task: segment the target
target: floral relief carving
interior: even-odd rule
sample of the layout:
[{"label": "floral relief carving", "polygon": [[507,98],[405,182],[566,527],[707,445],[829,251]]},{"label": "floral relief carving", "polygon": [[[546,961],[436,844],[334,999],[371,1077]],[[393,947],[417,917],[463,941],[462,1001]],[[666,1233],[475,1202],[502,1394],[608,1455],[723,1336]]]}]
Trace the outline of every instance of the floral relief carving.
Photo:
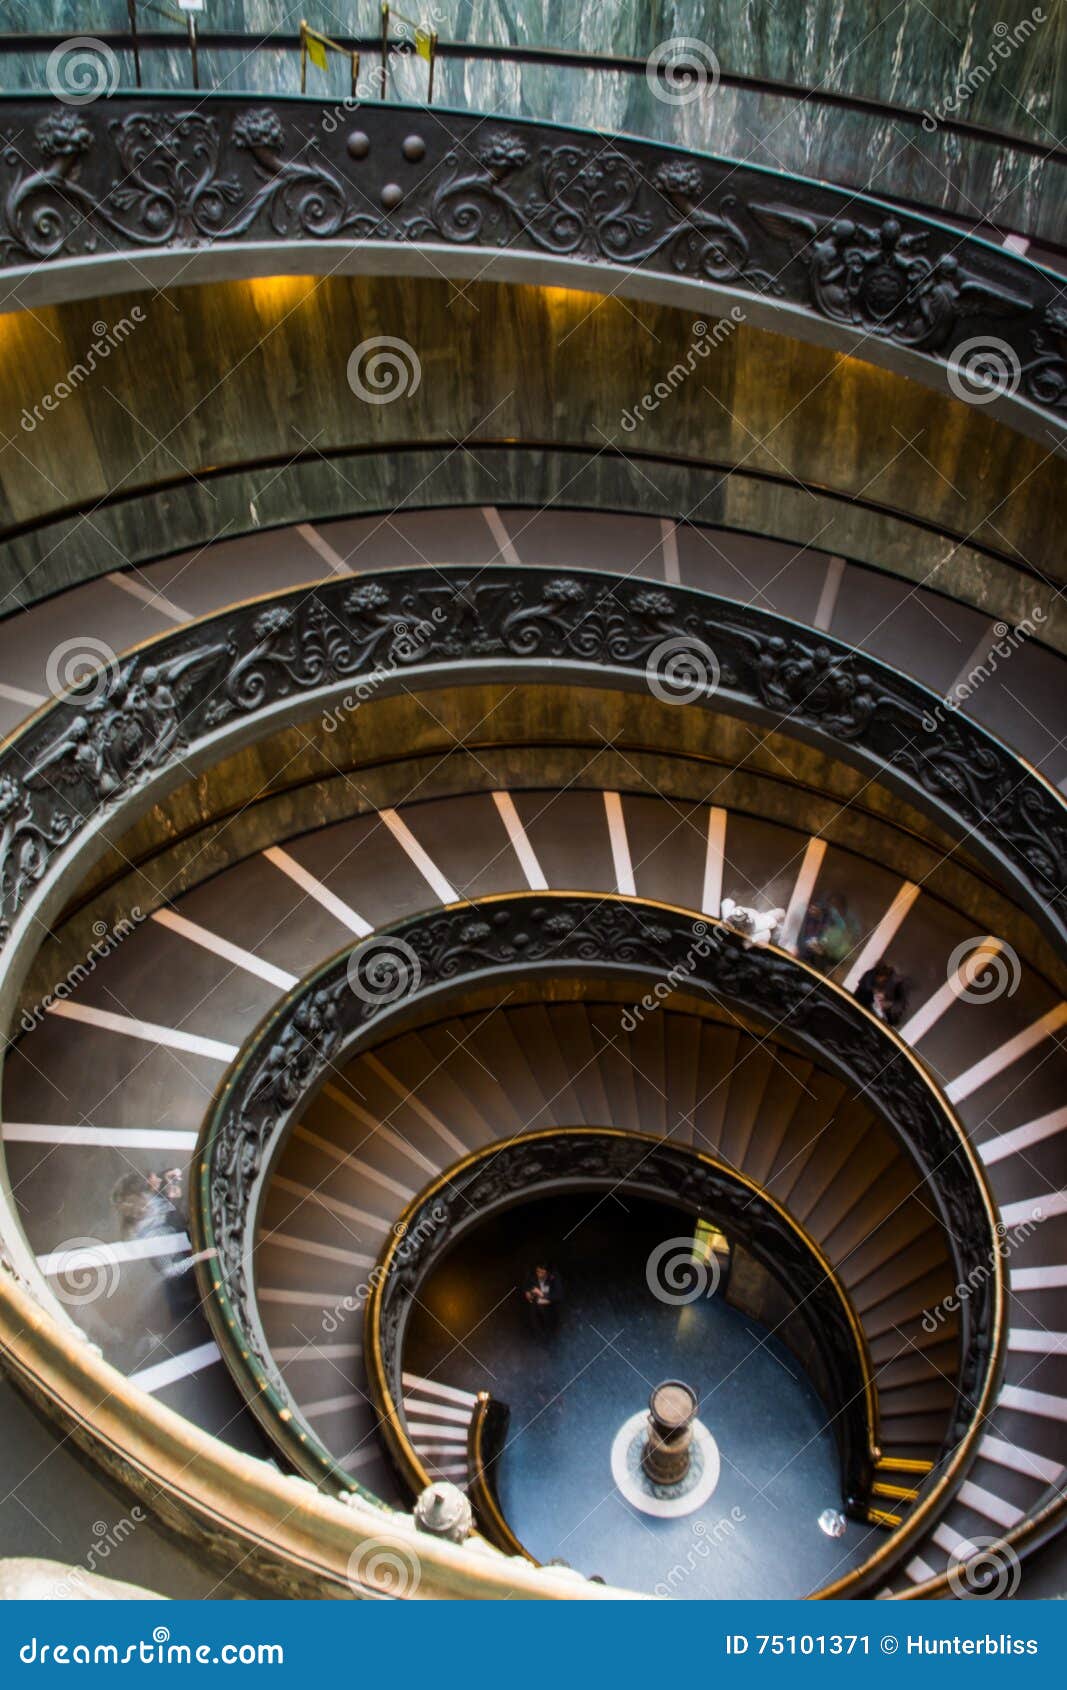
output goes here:
[{"label": "floral relief carving", "polygon": [[439,114],[428,161],[391,195],[408,117],[401,112],[362,110],[372,144],[353,160],[341,125],[328,132],[311,114],[221,96],[194,110],[167,96],[110,99],[93,112],[12,99],[2,156],[7,173],[0,230],[0,259],[11,265],[104,251],[257,239],[425,242],[509,248],[652,270],[785,301],[831,321],[943,360],[975,329],[1005,337],[1018,367],[1018,386],[1034,404],[1055,410],[1067,404],[1067,321],[1053,277],[916,217],[886,214],[881,206],[822,184],[781,177],[779,197],[768,200],[768,173],[635,140],[611,140],[522,122],[488,129],[464,114]]},{"label": "floral relief carving", "polygon": [[[404,997],[380,1005],[351,985],[349,956],[337,957],[287,1002],[247,1057],[210,1120],[200,1154],[204,1169],[198,1202],[198,1230],[219,1249],[210,1277],[219,1281],[259,1368],[273,1378],[275,1371],[255,1318],[250,1246],[256,1227],[253,1196],[261,1169],[273,1158],[331,1064],[349,1060],[354,1050],[386,1037],[390,1014],[410,1012],[418,996],[448,982],[488,979],[515,968],[622,967],[648,979],[661,979],[676,967],[684,971],[688,987],[789,1029],[790,1036],[831,1062],[889,1123],[922,1171],[937,1170],[930,1193],[941,1209],[958,1279],[976,1287],[961,1315],[962,1349],[960,1430],[992,1356],[994,1287],[980,1265],[989,1259],[991,1221],[954,1122],[920,1072],[851,998],[816,979],[784,953],[744,946],[727,930],[675,911],[594,896],[543,897],[530,894],[415,917],[375,941],[395,943],[418,962]],[[526,1183],[560,1177],[562,1157],[569,1176],[619,1173],[633,1146],[622,1140],[584,1148],[585,1163],[561,1141],[530,1141],[476,1166],[477,1186],[446,1187],[433,1195],[449,1224],[410,1225],[383,1296],[383,1344],[399,1337],[403,1300],[473,1204],[490,1205],[507,1193],[517,1157]],[[683,1157],[670,1171],[675,1196],[691,1191],[692,1159]],[[779,1252],[789,1247],[802,1273],[802,1255],[784,1234],[775,1241]],[[673,1148],[665,1142],[656,1153],[669,1161]]]},{"label": "floral relief carving", "polygon": [[[219,616],[193,633],[178,633],[120,663],[34,720],[0,757],[0,945],[26,899],[47,873],[52,860],[98,810],[124,802],[211,732],[292,697],[361,678],[383,680],[397,667],[416,675],[422,665],[578,665],[646,684],[660,646],[680,647],[713,659],[717,681],[695,707],[760,709],[781,727],[793,723],[837,746],[858,750],[906,781],[918,800],[931,799],[1012,870],[1029,897],[1062,923],[1067,882],[1067,819],[1062,802],[1039,778],[967,717],[950,712],[928,732],[934,702],[923,688],[876,662],[756,610],[693,592],[594,575],[496,567],[471,575],[461,569],[393,572],[352,585],[340,581]],[[420,638],[398,641],[396,630],[414,627]]]}]

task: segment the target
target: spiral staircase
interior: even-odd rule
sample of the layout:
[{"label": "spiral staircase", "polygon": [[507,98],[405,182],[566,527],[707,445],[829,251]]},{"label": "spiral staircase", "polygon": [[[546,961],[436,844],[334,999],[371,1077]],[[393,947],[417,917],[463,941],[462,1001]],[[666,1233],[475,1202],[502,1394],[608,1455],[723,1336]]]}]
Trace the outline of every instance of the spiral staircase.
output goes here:
[{"label": "spiral staircase", "polygon": [[[64,1461],[73,1447],[175,1539],[237,1595],[587,1599],[648,1595],[535,1561],[499,1500],[509,1438],[485,1368],[407,1361],[408,1320],[433,1271],[480,1221],[538,1195],[629,1189],[715,1226],[752,1262],[763,1317],[803,1365],[832,1429],[849,1536],[832,1574],[777,1594],[932,1600],[1061,1573],[1067,1372],[1064,624],[1055,520],[1066,380],[1053,174],[1032,189],[1042,264],[987,238],[997,224],[898,183],[882,203],[841,168],[818,182],[696,151],[683,119],[647,112],[606,150],[590,130],[390,99],[330,128],[324,101],[279,100],[262,56],[245,95],[127,89],[80,111],[27,84],[9,98],[3,236],[12,451],[0,459],[0,1001],[7,1033],[0,1097],[0,1361]],[[94,322],[137,324],[99,376],[41,410]],[[416,1528],[412,1506],[440,1480],[470,1492],[475,1530],[458,1543]],[[1017,375],[994,392],[960,393],[955,351],[971,330],[991,336]],[[345,359],[380,339],[402,348],[399,403],[379,403]],[[855,997],[883,958],[908,981],[907,1011],[891,1029]],[[848,911],[846,952],[816,968],[801,941],[820,899]],[[153,1228],[127,1227],[117,1193],[160,1175],[180,1194]],[[641,411],[640,400],[713,323],[716,355]],[[784,914],[771,945],[747,948],[726,917],[733,904]],[[825,246],[849,238],[854,289],[845,310]],[[990,149],[1027,146],[992,128],[967,142],[976,184]]]},{"label": "spiral staircase", "polygon": [[[896,1591],[935,1580],[966,1545],[1039,1516],[1061,1473],[1060,1316],[1058,1137],[1062,1130],[1062,1003],[1038,970],[1017,962],[969,917],[877,860],[773,819],[648,791],[632,765],[629,792],[598,785],[600,750],[577,779],[545,788],[501,784],[494,751],[469,791],[386,806],[269,844],[162,901],[64,998],[52,1002],[7,1058],[4,1146],[24,1230],[45,1279],[77,1300],[78,1272],[101,1272],[99,1252],[70,1240],[103,1240],[115,1285],[77,1314],[87,1333],[142,1391],[237,1448],[261,1456],[268,1451],[197,1308],[173,1315],[152,1257],[186,1248],[184,1237],[161,1235],[146,1249],[108,1233],[107,1193],[122,1172],[170,1163],[189,1173],[201,1123],[221,1078],[259,1022],[324,956],[421,911],[522,893],[580,892],[665,901],[714,919],[725,896],[788,909],[791,932],[820,886],[849,898],[863,941],[837,972],[846,988],[887,948],[914,985],[910,1015],[901,1030],[975,1142],[1011,1244],[1005,1370],[970,1467],[952,1502],[896,1575]],[[296,1408],[359,1485],[396,1507],[404,1497],[379,1436],[358,1329],[322,1339],[323,1321],[372,1269],[393,1224],[422,1186],[495,1139],[586,1124],[666,1137],[714,1153],[789,1209],[840,1276],[861,1323],[877,1384],[882,1463],[870,1501],[872,1515],[899,1521],[940,1456],[955,1399],[956,1314],[923,1326],[924,1313],[954,1299],[952,1261],[915,1169],[870,1107],[832,1071],[771,1042],[720,1009],[658,1007],[627,1030],[618,990],[598,1000],[594,986],[581,1002],[490,1005],[425,1024],[353,1059],[311,1099],[273,1172],[257,1224],[256,1290],[273,1359]],[[412,1384],[403,1411],[411,1436],[437,1458],[429,1472],[459,1477],[467,1455],[454,1431],[471,1405],[436,1394],[433,1380]],[[15,622],[22,680],[32,679],[32,634],[39,624],[42,657],[56,633],[51,603]],[[95,624],[94,637],[118,644],[127,598],[136,617],[141,600],[108,583],[117,621]],[[633,518],[631,546],[656,554],[659,526]],[[576,549],[588,521],[593,556],[601,520],[574,513],[567,524]],[[293,570],[308,568],[304,541],[285,536]],[[522,512],[497,517],[521,541]],[[75,1103],[90,1073],[94,1097],[84,1111]],[[487,519],[467,513],[472,546]]]}]

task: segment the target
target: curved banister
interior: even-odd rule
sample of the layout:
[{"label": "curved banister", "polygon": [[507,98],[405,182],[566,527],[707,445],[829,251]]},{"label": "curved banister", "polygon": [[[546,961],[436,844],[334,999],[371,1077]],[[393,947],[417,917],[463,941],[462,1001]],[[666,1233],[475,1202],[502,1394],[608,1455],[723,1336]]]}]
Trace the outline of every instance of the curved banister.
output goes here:
[{"label": "curved banister", "polygon": [[0,1267],[0,1353],[5,1371],[38,1409],[54,1420],[72,1447],[89,1453],[120,1493],[137,1496],[203,1559],[248,1577],[259,1594],[302,1599],[419,1595],[430,1599],[569,1600],[612,1598],[622,1594],[559,1572],[485,1553],[474,1562],[459,1548],[416,1531],[411,1518],[377,1507],[355,1495],[342,1502],[209,1434],[122,1376],[82,1337],[63,1330],[45,1314],[27,1290]]},{"label": "curved banister", "polygon": [[[790,1038],[831,1066],[887,1121],[926,1177],[948,1239],[959,1282],[975,1285],[975,1294],[962,1303],[957,1408],[947,1442],[956,1451],[939,1481],[893,1541],[910,1544],[968,1464],[995,1389],[1003,1347],[1004,1272],[995,1210],[985,1175],[964,1131],[922,1065],[884,1024],[816,971],[772,947],[746,949],[722,924],[667,905],[616,896],[548,892],[502,895],[412,918],[332,958],[291,992],[263,1023],[231,1071],[201,1134],[193,1215],[197,1249],[218,1251],[211,1265],[198,1268],[216,1338],[254,1410],[303,1471],[331,1472],[335,1464],[298,1413],[273,1362],[257,1311],[254,1282],[256,1219],[274,1163],[298,1114],[332,1067],[385,1036],[392,1020],[465,991],[513,979],[608,970],[636,980],[684,982],[686,990],[725,999],[744,1013],[789,1029]],[[353,984],[362,969],[384,967],[404,983],[383,1002]],[[853,1582],[881,1577],[884,1550],[856,1573]],[[384,1271],[380,1263],[367,1287],[367,1299],[380,1297]],[[406,1231],[389,1245],[388,1260],[412,1246]]]},{"label": "curved banister", "polygon": [[[184,776],[265,731],[357,695],[361,684],[377,693],[485,679],[596,683],[657,690],[680,657],[698,666],[697,684],[686,693],[693,705],[753,716],[880,774],[993,863],[1037,921],[1063,939],[1067,872],[1067,807],[1061,794],[975,722],[946,708],[931,692],[886,666],[791,621],[690,589],[659,587],[591,572],[495,567],[472,572],[450,566],[331,581],[250,601],[148,642],[37,712],[0,747],[0,1019],[10,1019],[41,934],[107,841]],[[70,1319],[39,1273],[9,1209],[7,1247],[44,1306],[64,1325]]]},{"label": "curved banister", "polygon": [[[648,56],[609,50],[598,52],[550,43],[441,38],[435,48],[437,59],[520,67],[531,65],[598,73],[627,73],[647,79]],[[930,134],[931,114],[923,108],[878,97],[857,88],[830,88],[821,80],[817,85],[719,66],[715,86],[803,102],[813,108],[859,113],[897,124],[921,126]],[[261,52],[275,63],[279,51],[292,51],[293,92],[297,81],[301,37],[297,30],[279,28],[266,37],[256,30],[208,28],[197,31],[201,62],[213,51],[237,50],[241,65],[254,61]],[[1042,136],[1028,136],[1021,128],[1015,131],[939,109],[935,126],[949,134],[1046,159],[1065,159],[1067,149]],[[0,53],[46,55],[70,38],[63,30],[29,29],[12,34],[0,33]],[[140,26],[137,37],[142,53],[183,51],[173,32]],[[356,35],[338,29],[333,38],[341,48],[363,54],[380,52],[381,35]],[[134,37],[122,26],[95,31],[94,38],[117,51],[133,52]],[[180,58],[177,66],[168,62],[168,74],[182,78]],[[173,82],[158,85],[161,92],[175,87]],[[32,87],[31,77],[22,78],[26,87]],[[152,68],[150,60],[143,68],[147,76]],[[658,44],[649,38],[648,51]]]},{"label": "curved banister", "polygon": [[297,99],[141,92],[78,108],[25,92],[2,100],[3,117],[33,139],[0,162],[0,261],[16,284],[17,305],[48,303],[56,289],[50,272],[64,270],[58,298],[155,285],[163,278],[270,273],[293,266],[286,249],[299,242],[311,272],[324,263],[358,268],[363,247],[387,246],[394,266],[422,268],[431,252],[435,271],[446,274],[451,259],[478,252],[477,271],[520,280],[536,258],[536,279],[573,284],[576,263],[585,286],[682,300],[708,312],[745,300],[740,316],[855,353],[959,394],[956,355],[965,371],[975,341],[994,346],[1000,369],[990,402],[995,412],[1040,438],[1067,418],[1067,325],[1060,279],[1008,250],[853,190],[652,142],[533,121],[434,108],[431,119],[404,105],[365,103],[339,123],[332,104]]},{"label": "curved banister", "polygon": [[[182,777],[263,731],[335,702],[363,680],[385,694],[402,686],[452,685],[465,678],[646,686],[665,643],[717,659],[720,685],[695,691],[693,705],[748,713],[881,773],[983,852],[1038,920],[1062,937],[1067,835],[1063,797],[977,724],[946,709],[932,693],[885,666],[795,623],[687,589],[657,587],[579,571],[524,569],[397,571],[351,583],[333,581],[239,606],[146,643],[81,688],[43,708],[0,748],[0,1007],[9,1018],[44,923],[54,917],[105,841]],[[4,1242],[11,1264],[40,1305],[46,1330],[70,1332],[70,1317],[50,1293],[8,1207]],[[10,1271],[0,1271],[0,1312],[6,1313],[19,1288]],[[56,1387],[56,1412],[63,1414],[72,1389],[64,1379]],[[400,641],[415,626],[425,638]]]},{"label": "curved banister", "polygon": [[510,1411],[507,1406],[484,1391],[479,1391],[468,1428],[467,1451],[469,1477],[467,1489],[477,1524],[483,1536],[497,1548],[508,1555],[534,1561],[510,1527],[498,1500],[493,1472],[504,1445]]},{"label": "curved banister", "polygon": [[874,770],[956,834],[1010,882],[1036,921],[1061,942],[1067,939],[1067,803],[1052,785],[975,721],[951,709],[931,691],[879,661],[782,617],[693,590],[578,570],[559,571],[526,565],[469,570],[451,565],[326,582],[251,601],[153,640],[37,713],[0,748],[0,969],[11,930],[84,830],[147,792],[181,762],[187,768],[235,738],[247,739],[260,721],[297,720],[300,711],[340,698],[362,681],[384,695],[407,684],[441,685],[461,679],[556,680],[644,687],[660,699],[742,714],[809,740],[837,757]]},{"label": "curved banister", "polygon": [[894,1600],[922,1600],[943,1599],[967,1595],[986,1596],[997,1593],[991,1571],[997,1567],[1011,1566],[1014,1559],[1032,1553],[1056,1537],[1063,1529],[1067,1513],[1067,1498],[1060,1483],[1050,1487],[1043,1500],[1021,1523],[1006,1530],[994,1540],[984,1540],[974,1571],[970,1570],[966,1561],[960,1560],[946,1571],[894,1595]]}]

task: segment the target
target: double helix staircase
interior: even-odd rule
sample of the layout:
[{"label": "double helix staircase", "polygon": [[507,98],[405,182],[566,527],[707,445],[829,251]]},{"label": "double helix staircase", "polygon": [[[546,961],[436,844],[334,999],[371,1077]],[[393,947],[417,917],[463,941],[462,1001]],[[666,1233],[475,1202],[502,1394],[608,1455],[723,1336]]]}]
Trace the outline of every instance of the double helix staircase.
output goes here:
[{"label": "double helix staircase", "polygon": [[[187,1201],[199,1128],[231,1062],[274,1003],[337,948],[419,911],[509,891],[563,890],[657,898],[714,917],[724,897],[785,911],[793,938],[811,898],[826,890],[847,898],[860,938],[835,975],[847,990],[883,954],[912,982],[902,1036],[954,1106],[985,1168],[1003,1223],[1010,1296],[1004,1373],[972,1469],[889,1587],[895,1595],[923,1585],[988,1540],[1039,1516],[1062,1485],[1067,1415],[1067,1209],[1063,1191],[1067,1007],[1044,972],[925,884],[794,824],[722,805],[712,773],[702,802],[625,788],[513,781],[502,756],[482,747],[481,789],[424,799],[418,791],[343,821],[308,827],[181,885],[40,1012],[6,1057],[3,1088],[3,1148],[22,1223],[42,1270],[80,1326],[140,1388],[235,1448],[267,1455],[263,1433],[231,1381],[199,1307],[177,1298],[158,1268],[189,1251],[184,1209],[150,1238],[125,1238],[111,1194],[124,1174],[178,1169]],[[427,1023],[359,1056],[313,1098],[273,1172],[256,1251],[257,1296],[275,1361],[307,1420],[362,1486],[395,1506],[405,1500],[383,1454],[365,1387],[359,1319],[343,1307],[371,1271],[399,1213],[431,1178],[471,1151],[536,1128],[607,1124],[711,1149],[785,1205],[832,1260],[861,1318],[877,1380],[882,1445],[872,1532],[903,1519],[940,1451],[952,1403],[957,1301],[934,1204],[871,1109],[818,1064],[715,1015],[669,1004],[627,1026],[617,999],[524,1002]],[[85,586],[0,632],[0,648],[17,658],[0,692],[9,727],[43,695],[39,670],[64,615],[120,649],[169,621],[219,606],[256,582],[261,590],[317,574],[304,539],[288,533],[214,559],[162,564],[125,582]],[[411,1375],[402,1404],[408,1432],[435,1472],[463,1483],[473,1394]],[[662,578],[659,525],[618,518],[608,542],[601,518],[575,516],[567,543],[609,563],[625,541],[636,567]],[[974,703],[1004,731],[1027,715],[1027,685],[1045,690],[1049,653],[1001,687],[994,680]],[[730,544],[683,538],[681,560],[690,584],[715,584]],[[822,574],[810,557],[792,579],[793,613],[813,617]],[[920,678],[949,684],[941,635],[907,652]],[[1067,770],[1032,724],[1014,742],[1058,780]],[[336,554],[360,562],[377,541],[340,524]],[[457,552],[482,518],[473,511],[441,528]],[[411,517],[408,544],[427,545],[437,519]],[[844,583],[837,633],[859,612]],[[974,986],[999,968],[1008,984],[999,993]],[[855,637],[877,652],[878,626]],[[405,560],[391,523],[385,541]],[[507,513],[522,547],[521,514]]]}]

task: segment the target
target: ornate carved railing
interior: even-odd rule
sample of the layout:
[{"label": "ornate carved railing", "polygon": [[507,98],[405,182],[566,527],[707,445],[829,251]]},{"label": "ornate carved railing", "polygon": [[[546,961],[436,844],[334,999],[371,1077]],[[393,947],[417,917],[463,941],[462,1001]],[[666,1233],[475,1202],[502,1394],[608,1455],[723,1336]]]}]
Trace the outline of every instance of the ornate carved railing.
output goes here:
[{"label": "ornate carved railing", "polygon": [[156,258],[181,251],[186,281],[210,272],[214,253],[243,252],[250,269],[279,268],[279,246],[297,243],[333,250],[385,244],[402,267],[418,247],[435,249],[435,270],[464,252],[481,249],[476,270],[519,277],[528,258],[539,259],[538,279],[562,279],[577,260],[594,286],[621,267],[612,289],[714,304],[715,297],[746,299],[751,319],[852,349],[943,386],[951,366],[973,371],[976,342],[985,349],[999,408],[1043,439],[1049,420],[1067,416],[1067,320],[1059,279],[1010,252],[852,191],[648,142],[540,123],[435,109],[431,120],[411,107],[362,103],[354,113],[300,99],[144,94],[116,96],[77,108],[27,94],[3,100],[3,124],[11,142],[0,165],[0,256],[20,277],[19,302],[32,304],[52,296],[49,266],[86,264],[85,292],[111,285],[103,259],[137,259],[118,273],[125,288],[152,284]]},{"label": "ornate carved railing", "polygon": [[[272,1359],[255,1303],[255,1220],[275,1161],[298,1114],[329,1071],[360,1047],[385,1037],[391,1020],[456,992],[538,974],[615,972],[636,980],[684,980],[686,989],[724,1000],[750,1017],[787,1029],[789,1038],[831,1065],[888,1122],[918,1166],[943,1223],[959,1281],[977,1288],[961,1307],[959,1392],[947,1442],[957,1448],[952,1464],[899,1534],[911,1543],[968,1459],[995,1386],[1002,1346],[1003,1271],[994,1209],[985,1179],[965,1134],[925,1071],[901,1042],[848,994],[784,952],[744,947],[720,925],[671,907],[615,897],[550,893],[501,896],[411,919],[332,959],[285,998],[245,1048],[201,1134],[193,1221],[198,1249],[217,1249],[217,1259],[201,1273],[215,1336],[251,1405],[302,1472],[334,1477],[335,1463],[299,1414]],[[397,1264],[420,1248],[409,1228],[389,1256]],[[689,1176],[680,1165],[670,1175],[683,1202]],[[354,1481],[337,1474],[334,1482],[355,1489]]]},{"label": "ornate carved railing", "polygon": [[872,771],[930,813],[985,860],[1057,941],[1067,937],[1067,804],[1049,783],[974,722],[887,666],[779,617],[695,591],[592,573],[524,567],[398,571],[292,591],[197,622],[112,665],[35,717],[0,751],[0,979],[16,929],[31,942],[54,876],[83,856],[122,809],[145,806],[182,769],[203,765],[227,744],[346,696],[362,682],[377,692],[474,680],[583,682],[647,688],[658,698],[751,716]]},{"label": "ornate carved railing", "polygon": [[862,1327],[843,1286],[817,1245],[780,1205],[716,1158],[681,1144],[629,1132],[587,1127],[534,1132],[493,1144],[450,1168],[409,1205],[379,1259],[365,1306],[363,1349],[369,1386],[390,1455],[410,1489],[417,1494],[430,1480],[406,1431],[401,1407],[404,1336],[420,1288],[436,1263],[468,1230],[515,1202],[568,1190],[627,1190],[714,1219],[783,1285],[805,1322],[822,1361],[832,1397],[826,1404],[840,1454],[842,1494],[851,1515],[866,1520],[874,1466],[879,1453],[877,1395]]},{"label": "ornate carved railing", "polygon": [[[406,571],[281,595],[272,604],[243,606],[161,637],[46,708],[0,749],[0,1009],[9,1018],[42,928],[108,841],[188,771],[206,766],[233,744],[337,701],[364,681],[385,693],[398,686],[455,684],[462,676],[639,686],[661,673],[663,648],[718,657],[719,689],[696,689],[694,703],[751,713],[877,771],[926,806],[998,867],[1038,918],[1062,935],[1067,835],[1062,797],[982,729],[893,671],[792,623],[701,594],[577,572],[493,569]],[[92,1361],[40,1274],[11,1214],[4,1219],[6,1263],[0,1259],[0,1311],[14,1333],[26,1330],[24,1289],[40,1301],[39,1328],[65,1349],[65,1374],[55,1377],[54,1412],[81,1415],[76,1380],[93,1390]]]}]

